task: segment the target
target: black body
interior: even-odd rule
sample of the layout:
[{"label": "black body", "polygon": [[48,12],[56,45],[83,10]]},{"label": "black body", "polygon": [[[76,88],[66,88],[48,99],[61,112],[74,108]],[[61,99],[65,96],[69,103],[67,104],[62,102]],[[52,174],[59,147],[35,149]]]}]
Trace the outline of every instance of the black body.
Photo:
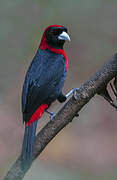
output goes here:
[{"label": "black body", "polygon": [[64,95],[62,93],[62,87],[63,87],[66,74],[65,64],[65,60],[63,56],[64,55],[54,53],[49,51],[50,50],[44,50],[38,49],[38,50],[27,72],[23,88],[22,97],[22,104],[23,120],[25,123],[28,122],[32,115],[38,107],[42,104],[47,104],[49,108],[51,103],[57,99],[61,102],[65,101],[66,99]]},{"label": "black body", "polygon": [[62,89],[66,75],[66,57],[64,53],[63,46],[66,39],[61,40],[57,37],[63,32],[67,32],[67,29],[65,27],[56,25],[52,25],[47,28],[44,32],[40,45],[40,47],[32,61],[31,65],[30,65],[26,75],[23,87],[22,96],[22,104],[23,122],[25,122],[25,131],[24,136],[21,156],[23,168],[26,165],[30,165],[31,160],[32,162],[33,147],[34,143],[38,117],[37,118],[32,120],[31,117],[34,117],[36,110],[44,104],[48,105],[45,108],[50,106],[52,102],[58,99],[59,102],[64,102],[66,99],[66,95],[65,97],[62,93]]}]

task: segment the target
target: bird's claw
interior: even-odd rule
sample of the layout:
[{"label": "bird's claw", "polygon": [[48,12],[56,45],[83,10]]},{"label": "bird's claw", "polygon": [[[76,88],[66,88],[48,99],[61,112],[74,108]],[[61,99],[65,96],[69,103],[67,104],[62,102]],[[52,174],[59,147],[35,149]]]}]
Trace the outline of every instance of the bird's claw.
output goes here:
[{"label": "bird's claw", "polygon": [[50,116],[50,121],[53,121],[53,119],[56,115],[56,113],[52,112],[51,112],[46,109],[45,112],[47,112]]},{"label": "bird's claw", "polygon": [[74,88],[73,95],[74,99],[77,100],[78,100],[77,91],[78,90],[80,89],[78,88]]},{"label": "bird's claw", "polygon": [[74,98],[76,101],[78,99],[77,94],[77,90],[79,90],[79,88],[73,88],[73,89],[69,91],[66,95],[66,98],[68,98],[72,93]]},{"label": "bird's claw", "polygon": [[50,116],[50,121],[53,121],[55,116],[56,116],[56,113],[51,112],[52,114]]}]

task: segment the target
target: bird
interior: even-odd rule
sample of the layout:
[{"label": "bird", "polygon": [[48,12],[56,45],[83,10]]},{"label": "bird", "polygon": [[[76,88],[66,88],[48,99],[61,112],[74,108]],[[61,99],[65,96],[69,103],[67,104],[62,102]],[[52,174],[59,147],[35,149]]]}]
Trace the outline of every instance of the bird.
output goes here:
[{"label": "bird", "polygon": [[64,95],[62,91],[62,90],[66,76],[67,68],[67,57],[64,51],[63,46],[66,40],[70,41],[70,36],[68,35],[68,31],[66,27],[61,25],[49,25],[45,30],[42,36],[42,38],[38,49],[27,71],[24,82],[22,92],[22,106],[23,122],[25,125],[24,137],[22,146],[21,159],[23,164],[28,164],[32,161],[32,157],[35,139],[36,129],[38,120],[40,119],[42,115],[45,111],[50,114],[52,120],[55,115],[54,113],[49,111],[48,109],[52,103],[57,99],[60,103],[65,102],[68,97],[72,93],[76,94],[75,93],[76,89],[72,89],[68,94]]}]

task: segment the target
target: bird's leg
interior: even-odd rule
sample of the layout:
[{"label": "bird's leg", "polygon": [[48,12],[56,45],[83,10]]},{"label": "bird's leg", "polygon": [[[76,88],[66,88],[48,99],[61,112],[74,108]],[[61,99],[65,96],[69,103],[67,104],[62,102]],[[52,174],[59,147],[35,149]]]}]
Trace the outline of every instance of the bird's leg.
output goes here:
[{"label": "bird's leg", "polygon": [[46,109],[45,112],[47,112],[50,116],[50,121],[53,121],[53,119],[56,115],[56,113],[49,111]]},{"label": "bird's leg", "polygon": [[66,95],[66,98],[68,98],[72,93],[74,98],[76,101],[78,99],[77,94],[77,90],[79,90],[79,88],[75,88],[71,89]]},{"label": "bird's leg", "polygon": [[[72,93],[74,98],[76,101],[78,99],[77,94],[77,90],[79,90],[79,88],[74,88],[72,89],[65,95],[62,94],[57,98],[60,103],[61,101],[61,103],[66,101],[67,97],[68,98]],[[45,111],[46,112],[49,114],[50,114],[50,120],[53,121],[53,119],[55,116],[57,114],[49,111],[48,110],[47,108]],[[76,117],[80,115],[78,114],[77,112]]]},{"label": "bird's leg", "polygon": [[[74,88],[72,89],[66,94],[66,98],[68,98],[72,93],[74,98],[76,100],[78,100],[77,94],[77,90],[79,90],[79,88]],[[78,117],[79,115],[77,112],[75,116]]]}]

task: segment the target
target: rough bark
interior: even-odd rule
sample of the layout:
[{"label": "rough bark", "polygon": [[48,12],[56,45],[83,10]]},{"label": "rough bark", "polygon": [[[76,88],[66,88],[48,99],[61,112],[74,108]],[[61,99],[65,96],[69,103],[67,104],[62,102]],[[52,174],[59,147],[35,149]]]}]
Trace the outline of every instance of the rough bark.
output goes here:
[{"label": "rough bark", "polygon": [[[106,62],[90,79],[81,86],[77,92],[78,100],[75,100],[72,96],[70,99],[64,106],[57,114],[55,117],[53,123],[52,121],[46,124],[44,128],[38,133],[36,137],[36,141],[34,146],[33,161],[37,158],[49,142],[65,127],[68,123],[72,121],[72,120],[75,116],[82,108],[84,105],[88,103],[90,99],[108,84],[110,80],[112,80],[117,74],[117,54],[116,54]],[[7,174],[5,178],[5,180],[19,180],[23,179],[24,176],[30,167],[30,166],[23,168],[21,167],[21,163],[20,156],[13,165]]]}]

